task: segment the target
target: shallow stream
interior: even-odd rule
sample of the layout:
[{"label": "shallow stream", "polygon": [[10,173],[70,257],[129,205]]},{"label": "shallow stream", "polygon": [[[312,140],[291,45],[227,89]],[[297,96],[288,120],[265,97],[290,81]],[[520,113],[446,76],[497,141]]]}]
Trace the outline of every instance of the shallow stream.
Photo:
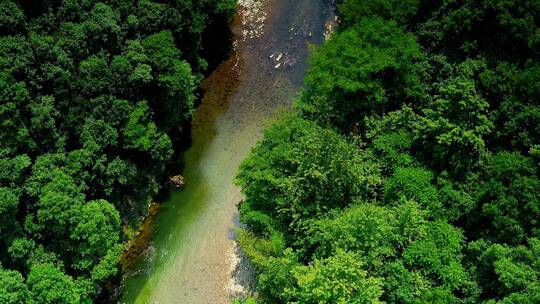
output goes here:
[{"label": "shallow stream", "polygon": [[229,303],[227,287],[231,276],[231,255],[234,251],[234,228],[238,223],[237,203],[241,200],[240,189],[232,183],[239,166],[250,150],[262,136],[262,130],[281,108],[288,108],[301,86],[306,69],[308,53],[308,44],[321,44],[324,38],[325,24],[333,18],[331,0],[239,0],[240,6],[238,15],[230,26],[234,34],[233,43],[234,49],[229,59],[221,64],[203,83],[204,96],[195,114],[192,131],[192,145],[182,156],[186,186],[182,191],[175,191],[164,201],[155,221],[149,247],[125,275],[121,303],[191,303]]}]

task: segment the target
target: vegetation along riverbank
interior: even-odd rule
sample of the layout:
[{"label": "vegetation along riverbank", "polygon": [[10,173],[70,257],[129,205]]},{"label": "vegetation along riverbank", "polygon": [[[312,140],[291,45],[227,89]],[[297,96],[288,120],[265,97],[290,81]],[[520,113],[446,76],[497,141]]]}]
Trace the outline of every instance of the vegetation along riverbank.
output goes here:
[{"label": "vegetation along riverbank", "polygon": [[190,120],[196,103],[196,89],[208,66],[202,54],[203,46],[209,45],[207,34],[217,27],[223,28],[235,12],[236,0],[170,1],[18,1],[2,0],[0,7],[0,303],[89,303],[106,297],[111,281],[118,274],[118,259],[122,251],[122,243],[131,238],[147,212],[149,203],[163,181],[166,165],[172,158],[182,136],[180,128]]},{"label": "vegetation along riverbank", "polygon": [[342,0],[338,2],[339,27],[328,41],[312,53],[303,91],[294,103],[294,111],[283,116],[266,131],[263,139],[244,161],[236,180],[246,198],[240,207],[240,220],[248,226],[240,232],[239,241],[257,271],[257,303],[515,303],[525,304],[540,303],[540,128],[540,28],[540,6],[538,1],[444,1]]}]

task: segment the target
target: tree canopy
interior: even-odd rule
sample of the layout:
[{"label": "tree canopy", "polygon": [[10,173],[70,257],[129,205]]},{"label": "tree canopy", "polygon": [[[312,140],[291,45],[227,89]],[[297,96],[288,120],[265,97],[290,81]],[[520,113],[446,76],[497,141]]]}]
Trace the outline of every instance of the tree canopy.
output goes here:
[{"label": "tree canopy", "polygon": [[173,158],[175,143],[186,137],[180,131],[190,122],[195,105],[197,87],[208,67],[203,50],[209,43],[209,28],[223,26],[231,18],[236,6],[236,0],[170,1],[154,1],[150,0],[122,1],[52,1],[0,0],[0,303],[91,303],[94,299],[107,297],[104,291],[118,273],[118,261],[123,248],[122,243],[131,237],[146,213],[149,201],[164,178],[166,165]]}]

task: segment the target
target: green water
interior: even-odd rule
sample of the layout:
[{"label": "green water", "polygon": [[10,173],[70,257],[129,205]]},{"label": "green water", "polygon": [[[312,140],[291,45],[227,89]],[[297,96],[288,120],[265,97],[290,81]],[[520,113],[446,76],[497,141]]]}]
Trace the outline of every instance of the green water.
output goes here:
[{"label": "green water", "polygon": [[[235,40],[236,49],[229,59],[223,63],[203,83],[204,97],[195,115],[192,132],[193,143],[183,156],[186,187],[181,191],[173,191],[163,205],[155,223],[155,230],[148,248],[132,269],[125,274],[121,303],[228,303],[226,287],[229,281],[230,265],[228,255],[232,248],[233,230],[238,220],[236,204],[241,198],[239,188],[233,185],[233,179],[242,160],[261,137],[263,128],[280,108],[288,108],[300,87],[305,73],[308,44],[322,44],[325,22],[332,17],[331,0],[269,0],[264,9],[267,17],[264,23],[263,34],[258,37],[244,39],[242,34],[250,24],[242,23],[239,16],[231,26],[232,31],[237,34]],[[283,53],[280,60],[282,64],[276,69],[278,53]],[[282,66],[285,60],[293,66]],[[268,57],[274,53],[274,59]]]}]

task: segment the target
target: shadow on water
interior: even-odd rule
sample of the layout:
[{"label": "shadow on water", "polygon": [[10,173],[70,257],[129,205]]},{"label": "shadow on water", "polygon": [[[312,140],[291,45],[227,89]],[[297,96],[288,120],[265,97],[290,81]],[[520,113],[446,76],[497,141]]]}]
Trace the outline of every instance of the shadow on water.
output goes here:
[{"label": "shadow on water", "polygon": [[223,62],[229,58],[232,50],[231,45],[231,41],[233,37],[231,27],[225,26],[229,23],[225,16],[221,18],[213,21],[206,29],[202,36],[202,46],[201,57],[207,61],[208,65],[208,73],[203,76],[207,77]]},{"label": "shadow on water", "polygon": [[121,303],[228,303],[226,288],[229,277],[230,266],[227,255],[232,246],[232,229],[238,222],[236,204],[241,198],[239,188],[233,185],[233,180],[240,163],[261,136],[265,121],[269,120],[280,107],[288,107],[299,89],[306,70],[309,44],[320,44],[323,40],[324,24],[332,15],[331,0],[268,0],[264,33],[258,37],[244,39],[246,23],[237,17],[230,27],[235,34],[235,49],[227,60],[222,63],[202,83],[204,95],[195,115],[191,134],[192,144],[182,155],[179,162],[184,167],[183,174],[186,180],[186,187],[181,191],[171,191],[163,203],[155,222],[149,246],[130,270],[125,273]]}]

